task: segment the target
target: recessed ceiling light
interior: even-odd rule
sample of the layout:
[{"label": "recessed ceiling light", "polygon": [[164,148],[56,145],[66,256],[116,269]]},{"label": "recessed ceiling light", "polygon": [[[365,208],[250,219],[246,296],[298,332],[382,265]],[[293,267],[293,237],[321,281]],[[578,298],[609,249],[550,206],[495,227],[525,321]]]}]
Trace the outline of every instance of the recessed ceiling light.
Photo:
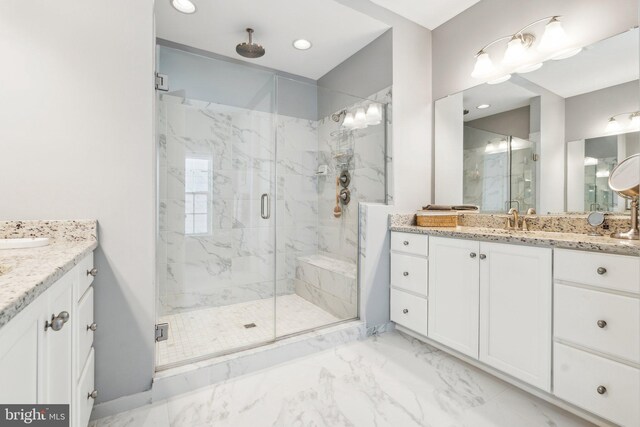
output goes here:
[{"label": "recessed ceiling light", "polygon": [[478,109],[485,109],[490,107],[490,104],[482,104],[475,107]]},{"label": "recessed ceiling light", "polygon": [[293,45],[296,49],[301,50],[306,50],[310,49],[312,45],[311,42],[305,39],[298,39],[293,42]]},{"label": "recessed ceiling light", "polygon": [[171,0],[171,3],[173,7],[177,10],[182,13],[189,14],[195,13],[196,9],[195,5],[192,1],[188,0]]}]

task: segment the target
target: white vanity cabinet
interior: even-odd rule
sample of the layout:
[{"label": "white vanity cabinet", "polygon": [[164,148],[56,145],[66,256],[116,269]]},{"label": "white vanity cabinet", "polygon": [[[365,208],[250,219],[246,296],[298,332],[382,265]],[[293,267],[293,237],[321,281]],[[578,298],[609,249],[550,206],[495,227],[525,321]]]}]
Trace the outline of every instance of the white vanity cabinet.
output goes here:
[{"label": "white vanity cabinet", "polygon": [[[91,283],[96,272],[93,266],[93,254],[90,254],[71,270],[58,280],[0,329],[0,402],[22,404],[70,404],[71,427],[85,427],[88,423],[94,399],[90,395],[93,391],[93,352],[91,348],[93,330],[93,295]],[[88,295],[90,307],[79,304],[83,297]],[[87,332],[91,335],[88,339]]]}]

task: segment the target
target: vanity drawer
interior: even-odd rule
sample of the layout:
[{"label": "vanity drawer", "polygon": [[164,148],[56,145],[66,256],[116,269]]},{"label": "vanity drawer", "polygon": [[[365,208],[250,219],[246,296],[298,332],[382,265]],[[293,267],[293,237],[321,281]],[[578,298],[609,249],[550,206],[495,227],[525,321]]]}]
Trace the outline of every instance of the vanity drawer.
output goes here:
[{"label": "vanity drawer", "polygon": [[629,292],[640,293],[640,257],[636,257],[557,249],[554,256],[554,279],[585,284],[593,286]]},{"label": "vanity drawer", "polygon": [[395,251],[408,253],[423,256],[428,256],[428,235],[399,232],[391,232],[391,250]]},{"label": "vanity drawer", "polygon": [[640,370],[632,367],[561,344],[557,343],[554,346],[554,394],[558,397],[623,426],[640,426]]},{"label": "vanity drawer", "polygon": [[93,282],[95,275],[97,272],[94,268],[94,263],[93,252],[79,262],[78,267],[78,276],[79,274],[78,288],[76,294],[78,302],[82,297],[87,289]]},{"label": "vanity drawer", "polygon": [[415,256],[396,253],[391,253],[391,286],[416,293],[425,297],[427,296],[428,264],[428,259]]},{"label": "vanity drawer", "polygon": [[75,413],[77,417],[77,426],[87,426],[92,410],[94,404],[95,398],[90,396],[95,391],[94,376],[95,370],[94,351],[92,348],[86,364],[79,379],[76,397]]},{"label": "vanity drawer", "polygon": [[640,317],[640,301],[635,298],[622,296],[570,286],[556,284],[554,290],[554,334],[556,338],[562,339],[605,353],[640,364],[640,326],[637,321]]},{"label": "vanity drawer", "polygon": [[390,319],[396,323],[409,329],[425,336],[427,335],[427,299],[413,295],[397,289],[391,289],[390,302]]},{"label": "vanity drawer", "polygon": [[76,361],[76,375],[80,375],[81,371],[85,364],[92,347],[94,335],[94,331],[90,328],[94,323],[94,304],[93,289],[91,286],[78,304],[78,321],[76,324],[78,331],[78,345]]}]

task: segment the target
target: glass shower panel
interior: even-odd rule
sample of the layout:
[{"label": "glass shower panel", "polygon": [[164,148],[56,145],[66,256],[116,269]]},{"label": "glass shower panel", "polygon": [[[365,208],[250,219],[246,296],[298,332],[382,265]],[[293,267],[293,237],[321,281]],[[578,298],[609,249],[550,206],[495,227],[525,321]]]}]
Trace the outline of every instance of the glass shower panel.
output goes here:
[{"label": "glass shower panel", "polygon": [[386,111],[391,96],[390,88],[371,95],[369,99],[359,98],[287,78],[277,77],[277,148],[278,216],[277,229],[278,253],[278,294],[276,298],[276,335],[280,337],[358,317],[358,289],[357,268],[358,246],[358,202],[386,203],[387,128]]},{"label": "glass shower panel", "polygon": [[168,340],[158,342],[157,365],[160,369],[269,342],[275,340],[275,130],[274,125],[275,81],[272,73],[161,46],[158,53],[160,72],[169,76],[169,92],[157,92],[158,182],[158,243],[157,254],[158,296],[157,323],[168,324]]},{"label": "glass shower panel", "polygon": [[531,208],[535,209],[536,203],[536,166],[534,161],[536,150],[536,146],[534,142],[515,137],[511,137],[511,155],[510,188],[510,200],[519,202],[516,205],[521,212],[525,212]]}]

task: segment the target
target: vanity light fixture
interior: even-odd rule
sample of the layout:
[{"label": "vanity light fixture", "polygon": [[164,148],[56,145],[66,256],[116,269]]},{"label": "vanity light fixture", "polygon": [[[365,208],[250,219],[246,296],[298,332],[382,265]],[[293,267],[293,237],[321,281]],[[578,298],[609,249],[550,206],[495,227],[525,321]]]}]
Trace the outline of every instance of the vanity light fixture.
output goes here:
[{"label": "vanity light fixture", "polygon": [[599,170],[601,171],[596,171],[596,177],[598,178],[602,178],[609,177],[610,175],[610,171],[608,170]]},{"label": "vanity light fixture", "polygon": [[309,41],[305,39],[298,39],[293,41],[293,45],[295,49],[302,50],[307,50],[311,48],[313,44]]},{"label": "vanity light fixture", "polygon": [[356,111],[354,118],[354,124],[353,128],[356,129],[363,129],[367,127],[366,119],[366,115],[365,111],[363,107],[358,107]]},{"label": "vanity light fixture", "polygon": [[627,116],[629,121],[628,129],[636,129],[640,128],[640,111],[636,111],[634,112],[630,112],[620,113],[610,117],[605,128],[605,132],[610,133],[617,133],[623,129],[622,125],[616,118],[623,116]]},{"label": "vanity light fixture", "polygon": [[481,104],[476,107],[478,109],[486,109],[490,107],[492,105],[488,104]]},{"label": "vanity light fixture", "polygon": [[354,115],[351,113],[346,113],[345,117],[343,121],[342,126],[343,126],[348,129],[352,129],[354,126]]},{"label": "vanity light fixture", "polygon": [[584,166],[594,166],[598,165],[598,161],[599,162],[597,158],[589,157],[585,157],[584,162]]},{"label": "vanity light fixture", "polygon": [[522,66],[516,69],[516,72],[522,74],[532,72],[539,69],[543,66],[542,62],[534,64]]},{"label": "vanity light fixture", "polygon": [[502,63],[507,66],[523,66],[515,72],[530,72],[540,67],[542,63],[526,64],[530,49],[536,41],[536,35],[525,31],[540,23],[547,21],[543,35],[538,47],[538,50],[544,53],[550,53],[561,50],[553,59],[563,59],[578,53],[581,49],[566,50],[568,39],[557,14],[537,20],[527,25],[512,35],[501,37],[484,46],[475,54],[476,62],[471,76],[478,79],[490,77],[497,71],[487,50],[495,44],[508,40]]},{"label": "vanity light fixture", "polygon": [[192,1],[188,0],[171,0],[171,5],[178,11],[185,14],[192,14],[196,12],[196,7],[194,3]]},{"label": "vanity light fixture", "polygon": [[381,106],[377,103],[371,103],[367,109],[366,114],[366,125],[377,125],[381,123],[382,117]]}]

